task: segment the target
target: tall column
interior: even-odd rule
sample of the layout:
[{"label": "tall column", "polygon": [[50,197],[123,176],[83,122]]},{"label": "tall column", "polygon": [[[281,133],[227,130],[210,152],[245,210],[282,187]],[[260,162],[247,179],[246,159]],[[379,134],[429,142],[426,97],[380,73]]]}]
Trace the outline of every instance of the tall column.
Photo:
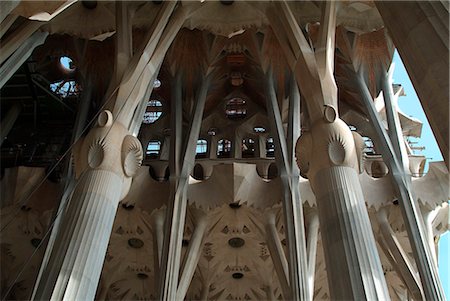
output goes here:
[{"label": "tall column", "polygon": [[6,83],[15,73],[30,56],[36,47],[44,43],[45,40],[49,33],[43,32],[36,32],[24,42],[18,48],[0,68],[0,88],[2,88]]},{"label": "tall column", "polygon": [[160,274],[160,268],[162,253],[163,241],[164,235],[164,231],[165,209],[160,209],[152,214],[151,224],[152,228],[153,240],[154,259],[155,282],[155,287],[158,287],[159,283],[159,278],[156,276]]},{"label": "tall column", "polygon": [[257,157],[262,158],[266,158],[266,137],[262,135],[258,135],[256,140],[257,148]]},{"label": "tall column", "polygon": [[243,143],[242,138],[239,132],[237,131],[236,130],[234,137],[234,141],[232,141],[232,148],[233,158],[238,159],[242,158],[242,147]]},{"label": "tall column", "polygon": [[424,208],[422,211],[423,218],[426,231],[427,235],[427,240],[435,266],[437,267],[438,265],[436,250],[436,247],[434,239],[433,226],[433,221],[436,217],[438,213],[440,208],[439,207],[430,211],[428,208]]},{"label": "tall column", "polygon": [[171,119],[172,127],[171,156],[170,160],[171,168],[171,194],[168,205],[165,224],[164,241],[160,271],[161,279],[159,287],[159,300],[176,300],[180,269],[181,249],[181,245],[186,214],[188,181],[189,175],[193,169],[195,164],[196,144],[199,136],[205,102],[210,84],[211,76],[205,76],[202,81],[198,91],[189,127],[185,130],[185,140],[182,139],[182,125],[181,110],[182,94],[181,77],[178,75],[174,88],[174,96],[172,106]]},{"label": "tall column", "polygon": [[20,2],[19,0],[13,0],[11,1],[1,1],[0,4],[0,22],[4,21],[4,20],[17,6]]},{"label": "tall column", "polygon": [[137,172],[142,160],[142,148],[140,142],[135,137],[131,136],[122,124],[113,122],[113,117],[110,111],[103,111],[99,116],[97,126],[84,139],[75,155],[75,160],[77,167],[83,170],[75,188],[73,195],[66,210],[65,217],[61,222],[59,231],[47,265],[43,273],[45,275],[37,285],[33,298],[37,300],[47,299],[58,300],[93,300],[95,295],[117,208],[119,202],[127,193],[131,184],[131,177]]},{"label": "tall column", "polygon": [[207,217],[205,213],[199,210],[194,209],[195,223],[195,228],[189,243],[188,249],[186,253],[184,258],[183,267],[177,291],[177,300],[184,300],[186,296],[188,290],[193,277],[201,255],[201,251],[200,249],[202,245],[203,239],[207,226]]},{"label": "tall column", "polygon": [[0,128],[0,145],[1,145],[9,133],[22,110],[22,106],[19,104],[15,104],[7,113],[3,120],[1,121]]},{"label": "tall column", "polygon": [[396,268],[400,276],[403,280],[408,290],[414,298],[414,300],[420,300],[424,299],[422,289],[420,285],[419,279],[417,279],[416,272],[413,266],[409,260],[407,255],[404,251],[397,239],[394,232],[391,227],[389,222],[385,208],[380,208],[377,214],[377,219],[379,223],[381,235],[384,242],[381,244],[386,246],[388,251],[394,259]]},{"label": "tall column", "polygon": [[444,300],[445,296],[439,278],[437,269],[433,262],[431,251],[428,245],[425,231],[419,207],[412,195],[411,184],[409,179],[401,165],[390,140],[385,130],[380,117],[375,108],[372,98],[365,82],[362,76],[356,76],[356,80],[361,95],[361,99],[364,103],[378,139],[383,158],[389,168],[391,177],[398,196],[400,201],[399,203],[405,226],[419,273],[421,277],[422,286],[426,300]]},{"label": "tall column", "polygon": [[284,299],[289,299],[290,294],[290,290],[288,278],[289,271],[288,269],[288,265],[281,242],[279,238],[278,233],[276,226],[275,214],[269,210],[265,215],[265,225],[266,239],[267,243],[274,266],[276,272],[278,277],[283,294]]},{"label": "tall column", "polygon": [[392,84],[392,79],[394,67],[394,64],[392,64],[389,70],[385,74],[381,76],[381,80],[383,92],[383,96],[385,105],[385,109],[389,132],[389,136],[394,150],[400,163],[401,163],[405,173],[410,181],[410,176],[409,159],[407,153],[406,146],[404,140],[403,133],[401,125],[399,118],[398,109],[398,94],[394,95]]},{"label": "tall column", "polygon": [[39,27],[43,24],[42,22],[32,21],[27,20],[17,29],[6,37],[5,41],[2,41],[2,45],[0,47],[0,64],[3,64],[9,56],[11,56],[34,32],[38,30]]},{"label": "tall column", "polygon": [[307,258],[304,225],[303,208],[299,188],[299,170],[295,162],[295,154],[294,145],[300,133],[300,95],[294,78],[292,78],[291,85],[291,91],[289,99],[289,111],[288,134],[286,139],[283,127],[275,89],[272,71],[269,69],[267,77],[266,88],[266,101],[268,114],[268,118],[270,122],[275,145],[275,157],[277,164],[284,191],[283,206],[288,251],[289,273],[289,280],[290,296],[284,298],[299,300],[304,300],[308,299],[310,293],[308,289],[307,278]]},{"label": "tall column", "polygon": [[217,159],[217,152],[218,140],[216,136],[211,136],[210,140],[209,153],[209,158],[212,159]]},{"label": "tall column", "polygon": [[323,120],[317,120],[313,125],[310,133],[304,133],[297,142],[297,158],[301,172],[307,175],[309,179],[316,198],[327,270],[330,295],[333,300],[390,300],[389,295],[365,203],[358,177],[359,170],[358,155],[359,150],[356,146],[352,133],[346,124],[338,118],[336,110],[331,106],[325,106]]},{"label": "tall column", "polygon": [[310,294],[309,296],[311,301],[313,300],[314,292],[315,269],[317,250],[318,237],[319,225],[319,221],[317,213],[315,209],[309,216],[308,229],[307,243],[308,265],[308,282]]},{"label": "tall column", "polygon": [[385,25],[396,46],[422,104],[447,166],[449,166],[449,78],[449,6],[448,1],[376,1],[374,2],[382,17]]},{"label": "tall column", "polygon": [[[0,38],[2,38],[19,16],[17,15],[9,15],[1,21],[0,26]],[[0,18],[1,20],[1,16]]]}]

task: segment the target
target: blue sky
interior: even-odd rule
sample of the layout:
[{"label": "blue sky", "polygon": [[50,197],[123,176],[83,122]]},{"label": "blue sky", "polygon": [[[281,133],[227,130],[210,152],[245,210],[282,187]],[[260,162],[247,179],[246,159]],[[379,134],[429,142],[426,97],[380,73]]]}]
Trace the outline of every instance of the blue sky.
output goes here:
[{"label": "blue sky", "polygon": [[[395,66],[393,78],[394,83],[402,84],[407,95],[399,98],[399,105],[402,111],[407,115],[415,117],[423,122],[422,138],[413,140],[418,142],[417,146],[424,146],[425,148],[421,153],[427,157],[429,161],[442,161],[443,159],[435,139],[419,101],[405,68],[397,52],[395,52],[394,59]],[[441,236],[439,243],[439,249],[438,253],[439,259],[439,272],[447,300],[450,300],[450,235],[448,231],[447,233]]]}]

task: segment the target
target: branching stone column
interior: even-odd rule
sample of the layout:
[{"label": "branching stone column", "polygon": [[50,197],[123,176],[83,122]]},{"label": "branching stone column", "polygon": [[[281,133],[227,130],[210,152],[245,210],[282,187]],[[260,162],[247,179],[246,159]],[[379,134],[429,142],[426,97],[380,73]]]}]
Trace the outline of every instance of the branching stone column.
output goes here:
[{"label": "branching stone column", "polygon": [[421,102],[448,168],[449,165],[449,65],[449,1],[374,1],[376,6],[393,41],[402,59]]},{"label": "branching stone column", "polygon": [[153,235],[154,265],[155,277],[155,287],[158,287],[159,281],[158,275],[160,274],[160,267],[162,255],[163,242],[164,234],[164,223],[165,219],[166,209],[160,209],[153,213],[151,218],[151,222]]},{"label": "branching stone column", "polygon": [[330,295],[333,300],[390,300],[381,264],[358,177],[359,168],[358,155],[359,147],[356,146],[354,137],[346,124],[338,118],[336,110],[331,106],[325,106],[323,120],[318,120],[312,125],[310,133],[304,133],[297,142],[297,157],[299,166],[302,174],[307,174],[316,197],[328,277]]},{"label": "branching stone column", "polygon": [[128,134],[127,129],[121,124],[113,121],[113,117],[110,111],[103,111],[99,116],[97,126],[84,139],[75,152],[75,162],[76,168],[82,171],[67,209],[47,265],[43,274],[45,275],[37,285],[33,299],[40,300],[93,300],[97,287],[119,201],[127,194],[131,184],[132,176],[137,172],[142,160],[142,148],[139,140]]},{"label": "branching stone column", "polygon": [[387,250],[391,255],[395,262],[394,266],[395,266],[397,271],[399,275],[403,280],[408,290],[411,294],[414,300],[420,300],[424,299],[423,296],[422,288],[420,284],[420,280],[416,277],[416,272],[407,255],[404,251],[397,239],[394,232],[391,227],[389,222],[385,208],[380,208],[377,214],[377,219],[379,223],[380,230],[383,241],[382,246],[385,245],[387,248]]},{"label": "branching stone column", "polygon": [[7,82],[15,73],[30,56],[36,47],[44,43],[49,33],[43,32],[36,32],[21,44],[18,48],[0,68],[0,88],[2,88]]},{"label": "branching stone column", "polygon": [[319,230],[319,221],[317,213],[315,209],[309,216],[308,229],[307,243],[308,265],[308,279],[309,291],[311,292],[309,296],[311,301],[313,300],[314,291],[315,269],[316,260],[317,252],[318,234]]},{"label": "branching stone column", "polygon": [[188,289],[193,277],[201,255],[201,249],[204,236],[208,224],[207,221],[207,215],[203,212],[199,210],[194,209],[195,225],[194,233],[193,233],[186,253],[184,258],[183,267],[177,291],[177,300],[183,300],[186,296]]},{"label": "branching stone column", "polygon": [[6,138],[10,131],[14,125],[15,122],[20,114],[22,110],[22,106],[18,103],[12,106],[8,111],[6,115],[1,122],[0,127],[0,146]]},{"label": "branching stone column", "polygon": [[437,261],[436,247],[434,239],[433,226],[433,221],[436,217],[439,212],[439,207],[432,210],[430,210],[427,208],[422,208],[422,214],[427,235],[427,240],[435,266],[437,267],[438,259]]},{"label": "branching stone column", "polygon": [[265,213],[265,225],[266,239],[267,243],[274,266],[276,272],[278,277],[283,294],[283,297],[287,299],[290,294],[290,289],[288,277],[288,273],[289,273],[287,260],[276,228],[276,220],[275,215],[273,211],[270,210]]}]

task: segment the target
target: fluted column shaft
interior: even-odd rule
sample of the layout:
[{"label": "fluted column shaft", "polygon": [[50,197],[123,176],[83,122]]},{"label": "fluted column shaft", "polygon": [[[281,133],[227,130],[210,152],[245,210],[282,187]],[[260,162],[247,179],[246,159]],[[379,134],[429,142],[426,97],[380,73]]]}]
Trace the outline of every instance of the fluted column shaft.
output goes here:
[{"label": "fluted column shaft", "polygon": [[136,173],[142,160],[142,148],[140,142],[133,136],[129,135],[124,126],[119,123],[113,123],[113,115],[108,111],[103,111],[98,117],[98,125],[83,140],[80,146],[74,154],[75,167],[77,174],[81,174],[58,228],[54,245],[49,246],[50,257],[47,264],[43,263],[43,276],[39,279],[33,292],[32,300],[94,300],[117,208],[119,202],[127,193],[131,184],[131,179]]},{"label": "fluted column shaft", "polygon": [[284,299],[290,299],[290,287],[288,278],[289,272],[288,264],[276,227],[275,214],[270,211],[265,214],[265,223],[266,239],[267,243],[274,266],[276,272],[278,277],[283,294]]},{"label": "fluted column shaft", "polygon": [[122,186],[122,180],[114,173],[102,170],[94,170],[85,174],[78,183],[65,214],[48,263],[43,273],[44,277],[38,285],[34,298],[38,300],[93,300],[98,283],[118,203]]},{"label": "fluted column shaft", "polygon": [[[61,257],[62,265],[53,293],[51,295],[51,300],[93,300],[95,295],[115,216],[122,188],[122,179],[113,172],[101,170],[94,170],[86,174],[80,181],[75,190],[74,194],[66,212],[61,231],[55,251],[56,261]],[[54,273],[58,271],[52,270],[52,262],[49,262],[49,273]],[[67,245],[66,249],[60,245]]]},{"label": "fluted column shaft", "polygon": [[184,258],[183,267],[177,291],[177,300],[183,300],[185,298],[193,277],[201,255],[201,250],[203,238],[207,227],[207,221],[206,214],[198,213],[198,215],[194,231],[191,238],[187,251]]},{"label": "fluted column shaft", "polygon": [[331,300],[390,300],[382,268],[358,176],[360,153],[362,149],[359,142],[362,138],[357,134],[351,132],[346,124],[338,118],[336,110],[330,106],[326,106],[324,112],[324,120],[315,123],[310,132],[304,133],[297,142],[297,157],[299,166],[302,173],[307,175],[309,179],[316,198],[329,285]]},{"label": "fluted column shaft", "polygon": [[308,261],[308,279],[309,291],[311,292],[310,296],[310,300],[313,300],[314,285],[315,275],[315,269],[317,250],[318,235],[319,227],[319,221],[317,212],[311,213],[311,216],[308,225],[307,247]]},{"label": "fluted column shaft", "polygon": [[319,171],[316,175],[315,190],[320,222],[331,295],[333,299],[346,300],[384,300],[389,299],[381,280],[385,281],[377,251],[375,242],[357,173],[352,167],[336,166]]}]

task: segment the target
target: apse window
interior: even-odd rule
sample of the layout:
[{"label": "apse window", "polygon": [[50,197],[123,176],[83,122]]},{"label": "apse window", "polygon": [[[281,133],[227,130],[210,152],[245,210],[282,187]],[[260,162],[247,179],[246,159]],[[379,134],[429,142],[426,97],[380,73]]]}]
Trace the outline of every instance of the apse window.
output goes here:
[{"label": "apse window", "polygon": [[266,141],[266,157],[272,158],[275,157],[275,146],[273,138],[269,137]]},{"label": "apse window", "polygon": [[208,144],[207,140],[203,139],[199,139],[197,142],[196,149],[196,154],[197,158],[202,158],[206,157],[207,150]]},{"label": "apse window", "polygon": [[214,136],[217,135],[218,129],[216,128],[210,128],[208,131],[208,135],[210,136]]},{"label": "apse window", "polygon": [[245,158],[251,158],[255,156],[255,140],[251,138],[244,138],[242,142],[242,157]]},{"label": "apse window", "polygon": [[240,119],[244,118],[247,114],[246,101],[240,97],[236,97],[229,100],[226,105],[226,112],[225,110],[226,116],[230,119]]},{"label": "apse window", "polygon": [[266,131],[266,129],[264,127],[260,126],[255,126],[257,127],[253,127],[255,128],[253,129],[255,133],[259,134],[261,133],[265,133]]},{"label": "apse window", "polygon": [[161,81],[159,79],[155,79],[153,84],[153,88],[156,89],[160,88],[161,86]]},{"label": "apse window", "polygon": [[50,90],[61,97],[66,98],[72,96],[77,96],[81,93],[81,88],[77,82],[73,80],[63,80],[50,84]]},{"label": "apse window", "polygon": [[72,72],[76,69],[73,61],[70,57],[66,56],[62,56],[59,61],[61,66],[62,67],[64,71],[68,72]]},{"label": "apse window", "polygon": [[158,100],[150,100],[147,105],[146,111],[144,114],[143,119],[143,123],[146,124],[151,124],[158,120],[162,114],[162,103]]},{"label": "apse window", "polygon": [[367,154],[372,155],[376,154],[374,144],[371,138],[367,137],[362,137],[365,145],[363,152]]},{"label": "apse window", "polygon": [[231,149],[232,145],[230,140],[224,139],[222,139],[218,141],[217,154],[218,158],[230,158],[231,154]]},{"label": "apse window", "polygon": [[158,158],[160,152],[161,146],[161,142],[158,140],[150,140],[147,146],[146,153],[146,157],[151,159]]}]

